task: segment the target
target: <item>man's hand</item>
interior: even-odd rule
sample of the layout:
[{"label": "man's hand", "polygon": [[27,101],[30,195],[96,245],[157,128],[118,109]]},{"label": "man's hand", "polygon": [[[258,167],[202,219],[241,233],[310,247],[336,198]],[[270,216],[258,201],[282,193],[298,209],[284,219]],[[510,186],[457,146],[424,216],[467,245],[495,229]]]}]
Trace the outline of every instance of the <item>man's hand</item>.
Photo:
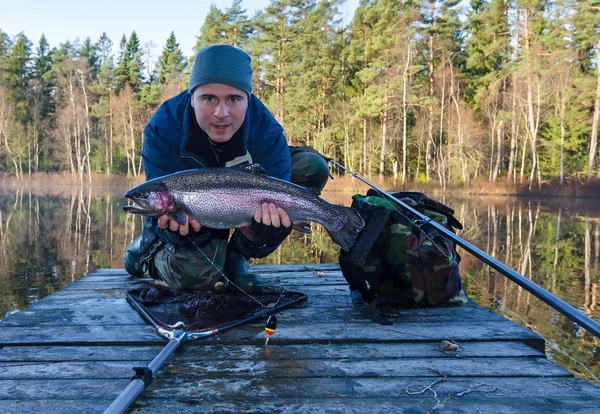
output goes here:
[{"label": "man's hand", "polygon": [[254,248],[258,248],[267,245],[278,245],[288,236],[292,229],[292,224],[288,215],[283,209],[272,204],[263,203],[261,207],[256,212],[250,227],[250,237],[247,237]]},{"label": "man's hand", "polygon": [[261,207],[255,212],[254,219],[257,223],[261,223],[268,226],[280,227],[282,224],[284,228],[285,227],[290,227],[292,224],[290,219],[287,213],[283,209],[272,204],[263,203]]},{"label": "man's hand", "polygon": [[171,231],[175,232],[179,232],[180,236],[185,236],[189,234],[190,226],[194,231],[198,232],[201,228],[201,224],[196,220],[189,220],[189,216],[186,215],[186,222],[183,224],[179,224],[176,220],[172,219],[167,215],[161,215],[158,220],[158,227],[164,230],[168,227]]}]

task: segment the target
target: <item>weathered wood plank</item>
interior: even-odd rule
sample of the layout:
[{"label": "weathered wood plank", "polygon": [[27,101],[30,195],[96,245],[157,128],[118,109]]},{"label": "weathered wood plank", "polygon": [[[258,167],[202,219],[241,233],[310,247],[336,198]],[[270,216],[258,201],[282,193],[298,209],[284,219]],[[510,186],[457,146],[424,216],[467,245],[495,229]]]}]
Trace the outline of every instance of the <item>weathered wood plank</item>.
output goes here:
[{"label": "weathered wood plank", "polygon": [[[286,399],[271,401],[260,399],[256,400],[244,399],[225,401],[217,401],[210,399],[203,399],[203,393],[199,392],[195,395],[187,399],[165,401],[140,398],[131,406],[130,413],[147,413],[174,412],[183,414],[244,412],[249,413],[280,413],[319,414],[324,412],[337,413],[393,412],[416,413],[424,413],[436,406],[436,400],[431,397],[404,399],[387,398],[381,399],[367,399],[350,401],[343,397],[310,400],[300,399]],[[597,401],[591,401],[574,397],[569,398],[525,399],[505,397],[490,399],[486,396],[474,397],[467,400],[463,396],[450,399],[443,404],[442,412],[463,413],[472,413],[477,412],[503,414],[514,414],[515,412],[530,413],[542,412],[547,413],[560,413],[571,412],[596,414],[600,405]],[[26,414],[40,412],[39,408],[44,406],[44,412],[59,414],[86,413],[103,413],[111,401],[106,401],[91,399],[81,400],[23,400],[2,402],[1,407],[6,412],[16,412]]]},{"label": "weathered wood plank", "polygon": [[165,338],[163,345],[149,346],[37,346],[7,346],[0,349],[0,362],[36,362],[83,361],[129,361],[138,359],[143,360],[152,360],[163,348],[167,341]]},{"label": "weathered wood plank", "polygon": [[[508,321],[491,324],[479,324],[468,322],[458,322],[450,326],[444,323],[429,322],[426,331],[422,323],[407,323],[389,326],[371,324],[367,326],[350,323],[346,324],[332,323],[296,323],[279,327],[273,341],[305,343],[315,341],[347,342],[354,343],[366,342],[439,341],[446,339],[450,340],[475,341],[538,339],[537,335],[527,329]],[[232,330],[223,332],[219,337],[224,341],[229,340],[236,341],[241,339],[264,338],[261,325],[248,324]]]},{"label": "weathered wood plank", "polygon": [[53,330],[48,327],[4,327],[0,331],[0,346],[7,345],[103,345],[126,344],[136,345],[163,344],[164,338],[160,337],[153,328],[147,325],[95,326],[56,326]]},{"label": "weathered wood plank", "polygon": [[[439,343],[397,343],[381,344],[377,343],[361,344],[307,344],[265,347],[254,345],[211,345],[201,340],[188,342],[178,349],[174,356],[178,361],[225,360],[245,359],[249,360],[262,359],[276,360],[295,359],[361,359],[416,358],[463,358],[544,357],[543,353],[521,343],[509,342],[462,342],[458,353],[445,353],[439,350]],[[0,362],[81,361],[124,361],[138,359],[153,359],[161,350],[163,346],[113,346],[109,347],[97,346],[8,346],[0,349]]]},{"label": "weathered wood plank", "polygon": [[[80,413],[85,414],[102,414],[108,407],[114,399],[103,400],[94,398],[95,399],[78,399],[46,400],[12,400],[0,401],[0,409],[7,413],[34,414],[44,413],[61,414],[76,414]],[[164,411],[164,401],[161,402],[162,408],[155,407],[149,410],[155,413]]]},{"label": "weathered wood plank", "polygon": [[[464,399],[472,398],[478,394],[496,398],[504,396],[517,397],[557,398],[572,397],[591,399],[596,398],[597,388],[583,380],[571,378],[503,378],[491,377],[438,379],[434,378],[260,378],[241,379],[235,378],[185,380],[177,376],[167,378],[159,376],[149,388],[144,391],[143,398],[165,400],[190,398],[226,400],[242,398],[257,399],[287,399],[302,398],[308,400],[326,398],[346,398],[349,404],[356,399],[375,398],[396,398],[407,400],[416,397],[407,392],[407,388],[412,393],[431,385],[441,399],[464,391],[472,387],[474,392],[465,394]],[[45,379],[36,380],[0,380],[0,407],[4,400],[23,400],[106,399],[115,398],[129,383],[128,379],[119,380],[93,379],[82,380],[60,379],[49,381]]]},{"label": "weathered wood plank", "polygon": [[43,379],[47,380],[62,379],[132,379],[134,366],[146,366],[151,360],[114,361],[74,362],[32,362],[0,363],[0,379],[7,380],[38,380]]},{"label": "weathered wood plank", "polygon": [[545,354],[519,342],[465,342],[459,344],[460,348],[458,353],[445,353],[439,350],[440,343],[393,343],[321,344],[317,343],[309,344],[286,344],[285,346],[273,345],[266,347],[262,345],[211,345],[200,341],[189,342],[177,351],[176,359],[185,361],[250,359],[263,360],[314,359],[356,359],[361,360],[372,359],[425,358],[445,358],[536,357],[543,358]]},{"label": "weathered wood plank", "polygon": [[[572,377],[572,374],[548,360],[539,358],[501,358],[495,359],[475,358],[471,359],[427,358],[404,358],[400,359],[388,359],[383,364],[381,360],[336,359],[256,360],[203,360],[199,362],[172,360],[161,369],[161,376],[166,377],[176,375],[189,380],[203,378],[265,377],[276,378],[347,377],[359,378],[370,377],[440,377],[440,372],[450,377]],[[0,379],[88,379],[131,378],[133,366],[145,366],[149,361],[105,361],[75,362],[21,362],[0,364]]]},{"label": "weathered wood plank", "polygon": [[[133,312],[129,304],[123,301],[117,304],[112,300],[108,306],[94,302],[93,306],[66,306],[60,307],[55,303],[48,306],[42,304],[12,315],[2,322],[2,326],[37,326],[70,325],[122,325],[141,324],[145,323],[142,318]],[[395,323],[415,323],[444,322],[448,323],[474,321],[490,323],[506,321],[504,317],[490,310],[473,305],[466,305],[462,307],[448,308],[405,309],[398,316],[388,318]],[[351,306],[326,311],[309,307],[299,307],[287,309],[277,312],[280,323],[290,323],[311,321],[316,323],[331,322],[344,323],[353,322],[359,324],[374,324]],[[322,298],[322,306],[327,299]]]},{"label": "weathered wood plank", "polygon": [[[358,342],[432,342],[445,340],[472,341],[491,341],[495,340],[506,341],[543,341],[540,337],[525,328],[508,321],[491,324],[464,322],[458,322],[451,325],[444,323],[428,323],[426,332],[422,323],[407,323],[389,326],[371,324],[303,323],[288,324],[284,327],[280,327],[273,338],[274,344],[292,343],[329,342],[351,343]],[[47,327],[4,327],[0,332],[0,345],[71,344],[89,345],[98,344],[156,344],[159,337],[150,326],[136,325],[101,326],[92,325],[86,326],[56,326],[55,330]],[[264,326],[260,324],[248,324],[217,334],[220,341],[233,343],[248,342],[254,343],[264,341]]]},{"label": "weathered wood plank", "polygon": [[93,307],[88,307],[85,309],[77,309],[73,307],[65,308],[53,308],[50,313],[47,309],[34,308],[33,310],[26,310],[12,315],[3,322],[2,326],[35,326],[40,327],[76,325],[82,326],[99,325],[126,325],[139,324],[141,325],[146,323],[140,315],[132,309],[123,306],[108,306],[103,308]]},{"label": "weathered wood plank", "polygon": [[384,364],[379,360],[321,359],[299,360],[259,360],[255,361],[241,360],[220,361],[214,360],[205,360],[196,363],[189,361],[182,363],[174,361],[163,368],[163,375],[180,375],[184,378],[206,378],[267,376],[275,378],[306,377],[439,377],[441,371],[449,377],[526,377],[573,377],[569,372],[545,359],[523,358],[516,360],[511,358],[487,359],[483,358],[469,359],[430,358],[426,359],[416,358],[414,359],[387,359]]},{"label": "weathered wood plank", "polygon": [[[432,410],[436,405],[436,400],[432,397],[425,397],[410,399],[398,399],[390,398],[355,400],[350,401],[346,398],[333,396],[332,398],[311,400],[301,399],[278,399],[271,401],[264,399],[251,400],[245,399],[223,401],[215,400],[202,400],[202,395],[200,391],[194,398],[182,400],[170,401],[168,407],[170,411],[180,413],[223,413],[227,412],[276,413],[288,413],[311,414],[327,412],[344,413],[352,412],[357,413],[376,413],[389,412],[422,413]],[[459,397],[446,401],[441,409],[442,412],[461,413],[478,413],[513,414],[517,412],[522,413],[559,413],[572,412],[597,414],[600,403],[575,397],[567,398],[550,398],[543,399],[529,398],[513,398],[505,396],[492,399],[485,395],[467,399]],[[165,402],[161,400],[148,401],[143,398],[136,402],[135,408],[131,413],[154,413],[164,409]]]},{"label": "weathered wood plank", "polygon": [[[417,392],[429,386],[442,398],[465,391],[472,387],[475,392],[465,394],[465,399],[484,394],[492,398],[501,396],[539,398],[577,397],[582,398],[597,399],[598,388],[581,379],[548,377],[544,378],[459,377],[446,379],[440,378],[284,378],[265,377],[242,379],[233,378],[184,380],[180,376],[160,377],[156,383],[147,389],[145,397],[155,399],[179,399],[193,397],[201,393],[203,397],[224,400],[242,398],[270,399],[275,398],[300,398],[307,399],[330,398],[347,398],[349,403],[361,398],[386,398],[390,397],[407,399],[414,398],[409,392]],[[431,396],[433,392],[427,392],[423,394]]]},{"label": "weathered wood plank", "polygon": [[[88,379],[84,380],[78,379],[75,380],[71,379],[66,380],[58,379],[49,380],[45,379],[9,380],[0,380],[0,406],[1,408],[5,400],[45,400],[50,399],[54,400],[89,399],[107,400],[107,407],[110,403],[110,400],[115,398],[130,384],[131,378],[126,379]],[[39,412],[45,412],[46,407],[40,405]]]}]

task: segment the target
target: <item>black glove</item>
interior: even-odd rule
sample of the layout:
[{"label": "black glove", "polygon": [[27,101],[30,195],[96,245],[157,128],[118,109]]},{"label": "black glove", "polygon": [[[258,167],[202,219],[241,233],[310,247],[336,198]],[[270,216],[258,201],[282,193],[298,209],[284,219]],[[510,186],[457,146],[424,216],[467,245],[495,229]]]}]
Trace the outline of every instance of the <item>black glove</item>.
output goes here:
[{"label": "black glove", "polygon": [[253,248],[259,248],[266,245],[278,245],[292,232],[292,227],[286,227],[282,225],[278,227],[271,225],[267,225],[257,222],[253,217],[250,227],[251,233],[252,235],[247,244]]},{"label": "black glove", "polygon": [[292,227],[285,227],[281,225],[277,227],[260,223],[253,219],[250,227],[251,235],[247,235],[239,229],[236,229],[234,236],[234,243],[239,252],[247,258],[254,257],[260,258],[271,254],[292,231]]}]

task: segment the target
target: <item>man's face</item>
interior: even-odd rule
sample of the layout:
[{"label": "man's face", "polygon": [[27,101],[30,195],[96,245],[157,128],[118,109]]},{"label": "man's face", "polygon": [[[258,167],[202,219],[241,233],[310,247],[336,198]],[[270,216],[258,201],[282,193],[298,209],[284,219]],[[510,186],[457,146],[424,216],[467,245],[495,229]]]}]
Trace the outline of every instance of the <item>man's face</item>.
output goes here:
[{"label": "man's face", "polygon": [[216,143],[224,143],[229,141],[237,130],[240,128],[244,121],[248,104],[248,95],[243,91],[234,87],[222,84],[212,83],[201,85],[195,88],[192,96],[191,105],[193,107],[196,120],[201,129],[206,132],[212,141]]}]

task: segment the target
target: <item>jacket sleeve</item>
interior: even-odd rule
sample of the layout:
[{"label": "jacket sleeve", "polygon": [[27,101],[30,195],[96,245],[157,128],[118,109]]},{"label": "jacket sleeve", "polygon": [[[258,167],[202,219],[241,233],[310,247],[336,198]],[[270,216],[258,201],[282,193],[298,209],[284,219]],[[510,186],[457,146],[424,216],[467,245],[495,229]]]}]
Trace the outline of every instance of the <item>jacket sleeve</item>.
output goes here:
[{"label": "jacket sleeve", "polygon": [[236,229],[233,234],[232,238],[236,248],[241,254],[247,258],[262,258],[267,256],[275,251],[279,246],[281,242],[275,244],[267,245],[262,246],[258,248],[252,248],[248,239],[243,235],[239,229]]},{"label": "jacket sleeve", "polygon": [[192,228],[187,236],[181,236],[178,232],[174,232],[168,229],[160,229],[157,224],[158,220],[157,218],[145,217],[144,230],[146,234],[151,234],[166,243],[178,246],[182,246],[188,244],[192,245],[192,242],[198,247],[200,248],[208,243],[212,238],[214,230],[203,226],[197,233]]},{"label": "jacket sleeve", "polygon": [[[169,154],[179,154],[178,149],[175,153],[175,148],[166,148],[168,141],[162,138],[157,128],[152,122],[152,120],[144,127],[144,138],[142,150],[142,160],[144,171],[146,176],[146,180],[150,180],[162,176],[175,172],[166,169],[168,165],[173,165],[173,163],[169,161]],[[161,145],[157,145],[160,141]]]}]

